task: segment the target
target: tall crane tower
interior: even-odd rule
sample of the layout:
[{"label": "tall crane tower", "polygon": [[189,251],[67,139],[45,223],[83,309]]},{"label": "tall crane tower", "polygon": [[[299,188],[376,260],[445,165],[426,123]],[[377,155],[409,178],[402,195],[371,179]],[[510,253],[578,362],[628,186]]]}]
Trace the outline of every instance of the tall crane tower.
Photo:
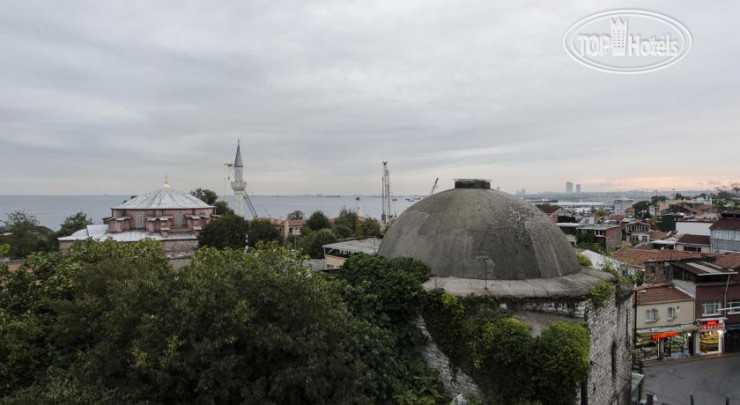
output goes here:
[{"label": "tall crane tower", "polygon": [[389,171],[387,165],[388,161],[383,161],[382,194],[382,215],[381,219],[384,225],[388,225],[393,221],[393,217],[391,209],[391,203],[390,182]]},{"label": "tall crane tower", "polygon": [[430,195],[433,195],[436,190],[438,186],[438,184],[439,178],[436,178],[436,179],[431,190]]}]

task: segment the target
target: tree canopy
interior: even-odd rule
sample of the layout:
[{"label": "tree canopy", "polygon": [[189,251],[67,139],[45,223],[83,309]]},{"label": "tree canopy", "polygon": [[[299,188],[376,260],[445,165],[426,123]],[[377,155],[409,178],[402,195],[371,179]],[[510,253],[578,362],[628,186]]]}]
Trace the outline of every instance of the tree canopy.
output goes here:
[{"label": "tree canopy", "polygon": [[40,226],[35,216],[29,214],[24,211],[17,211],[7,214],[7,219],[1,223],[3,224],[0,230],[0,244],[5,243],[10,245],[9,256],[15,258],[23,258],[34,252],[41,251],[46,251],[55,249],[56,245],[55,235],[50,229]]},{"label": "tree canopy", "polygon": [[330,221],[322,211],[314,211],[307,220],[305,226],[309,228],[314,231],[317,231],[323,229],[330,228],[331,226]]},{"label": "tree canopy", "polygon": [[73,215],[67,217],[62,223],[59,230],[56,234],[57,237],[61,237],[71,235],[77,231],[84,229],[89,225],[93,223],[86,213],[80,211]]},{"label": "tree canopy", "polygon": [[214,205],[218,199],[217,193],[209,189],[199,188],[191,191],[190,194],[204,202],[209,205]]},{"label": "tree canopy", "polygon": [[59,252],[34,254],[26,262],[27,270],[11,273],[0,267],[0,395],[8,404],[103,403],[387,403],[435,403],[441,399],[435,377],[424,366],[409,339],[402,339],[393,324],[405,325],[419,310],[420,283],[428,270],[423,265],[401,260],[387,261],[379,257],[352,259],[344,275],[337,281],[309,274],[300,257],[295,260],[289,250],[276,244],[261,245],[247,254],[240,250],[199,249],[191,263],[176,272],[171,269],[159,243],[151,240],[125,244],[87,240],[75,243],[67,255]]}]

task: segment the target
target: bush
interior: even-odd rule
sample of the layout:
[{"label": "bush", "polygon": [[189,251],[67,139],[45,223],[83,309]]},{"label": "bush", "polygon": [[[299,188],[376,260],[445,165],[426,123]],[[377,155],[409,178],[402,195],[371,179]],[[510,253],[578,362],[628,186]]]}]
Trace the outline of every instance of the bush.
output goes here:
[{"label": "bush", "polygon": [[592,263],[590,259],[586,256],[582,254],[579,253],[575,255],[580,266],[591,267]]}]

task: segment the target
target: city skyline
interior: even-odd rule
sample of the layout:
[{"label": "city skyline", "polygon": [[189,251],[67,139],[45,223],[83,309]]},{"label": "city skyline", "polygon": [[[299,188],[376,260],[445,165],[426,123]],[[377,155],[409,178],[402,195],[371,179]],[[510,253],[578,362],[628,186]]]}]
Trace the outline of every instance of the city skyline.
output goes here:
[{"label": "city skyline", "polygon": [[383,160],[388,160],[393,194],[426,194],[438,176],[441,190],[451,188],[454,178],[487,178],[506,192],[526,188],[529,193],[559,190],[568,178],[590,192],[630,190],[710,190],[739,180],[740,163],[736,158],[740,77],[735,73],[740,57],[730,50],[739,30],[732,17],[740,11],[740,4],[702,5],[686,1],[652,3],[650,7],[684,23],[696,40],[690,55],[672,67],[643,75],[615,75],[591,70],[573,62],[563,49],[562,36],[573,22],[605,9],[631,6],[625,2],[582,2],[566,5],[538,1],[501,5],[477,2],[460,6],[441,1],[377,2],[370,5],[338,2],[264,4],[235,2],[178,4],[74,2],[51,10],[43,1],[8,2],[2,15],[0,98],[0,194],[135,194],[157,187],[166,173],[176,189],[209,188],[223,194],[227,164],[239,139],[242,143],[245,182],[255,194],[380,194]]}]

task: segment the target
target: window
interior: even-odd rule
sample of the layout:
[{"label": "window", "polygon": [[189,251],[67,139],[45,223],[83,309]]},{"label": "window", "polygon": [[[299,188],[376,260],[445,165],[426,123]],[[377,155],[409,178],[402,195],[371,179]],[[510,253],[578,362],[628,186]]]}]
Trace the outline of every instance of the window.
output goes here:
[{"label": "window", "polygon": [[646,236],[642,236],[642,240],[643,242],[647,242],[648,241],[648,237]]},{"label": "window", "polygon": [[656,309],[649,309],[647,310],[646,311],[646,322],[656,322],[659,318],[658,310]]},{"label": "window", "polygon": [[136,228],[143,228],[144,226],[143,215],[137,215],[136,218]]},{"label": "window", "polygon": [[728,308],[732,308],[733,309],[729,309],[727,313],[730,314],[740,314],[740,300],[732,300],[728,302]]},{"label": "window", "polygon": [[719,309],[720,307],[719,301],[707,301],[702,304],[702,316],[713,316],[720,315]]},{"label": "window", "polygon": [[595,230],[595,236],[604,236],[604,230]]},{"label": "window", "polygon": [[672,320],[676,318],[676,312],[674,307],[669,307],[667,310],[667,318],[668,320]]},{"label": "window", "polygon": [[175,227],[179,228],[182,227],[182,214],[180,213],[175,213]]}]

